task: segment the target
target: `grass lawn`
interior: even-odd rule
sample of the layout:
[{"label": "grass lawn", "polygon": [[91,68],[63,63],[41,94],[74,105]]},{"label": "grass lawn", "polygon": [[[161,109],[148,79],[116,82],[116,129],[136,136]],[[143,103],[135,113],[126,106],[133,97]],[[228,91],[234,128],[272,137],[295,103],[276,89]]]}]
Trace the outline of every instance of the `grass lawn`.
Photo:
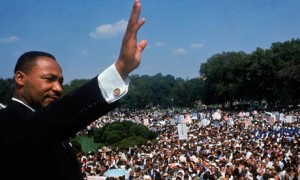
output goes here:
[{"label": "grass lawn", "polygon": [[96,152],[98,148],[103,146],[103,144],[99,143],[94,143],[94,141],[93,137],[83,136],[76,136],[74,139],[78,141],[81,145],[82,150],[84,153],[85,154],[90,151]]}]

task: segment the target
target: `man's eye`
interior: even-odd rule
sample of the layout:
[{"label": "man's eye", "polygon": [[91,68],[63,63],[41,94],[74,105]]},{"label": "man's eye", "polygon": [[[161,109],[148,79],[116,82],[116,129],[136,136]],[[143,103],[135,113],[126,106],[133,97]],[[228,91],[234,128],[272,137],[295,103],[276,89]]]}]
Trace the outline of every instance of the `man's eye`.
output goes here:
[{"label": "man's eye", "polygon": [[56,81],[57,78],[56,78],[52,76],[48,76],[43,78],[48,82],[51,82]]},{"label": "man's eye", "polygon": [[52,77],[46,77],[45,79],[49,81],[54,81],[56,79]]}]

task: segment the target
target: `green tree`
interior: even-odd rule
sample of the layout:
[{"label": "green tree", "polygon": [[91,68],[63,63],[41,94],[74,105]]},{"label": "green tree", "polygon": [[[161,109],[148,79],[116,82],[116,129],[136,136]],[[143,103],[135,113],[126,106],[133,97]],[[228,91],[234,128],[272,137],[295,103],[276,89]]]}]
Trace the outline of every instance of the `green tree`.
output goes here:
[{"label": "green tree", "polygon": [[174,98],[175,102],[175,106],[184,107],[194,107],[196,102],[199,102],[197,101],[201,100],[204,86],[204,83],[202,79],[198,78],[196,78],[189,80],[177,79],[175,86],[173,90]]},{"label": "green tree", "polygon": [[125,121],[123,122],[118,122],[108,123],[106,124],[101,128],[95,130],[93,135],[95,143],[100,143],[109,145],[113,147],[122,147],[126,146],[123,143],[138,145],[141,143],[145,143],[149,140],[153,140],[156,136],[154,132],[150,131],[147,127],[142,124],[137,124],[133,122],[129,121]]},{"label": "green tree", "polygon": [[244,69],[245,69],[247,54],[243,52],[224,52],[221,54],[216,54],[209,58],[206,63],[201,64],[200,69],[200,75],[205,78],[205,91],[204,91],[206,98],[202,99],[207,103],[218,103],[224,106],[227,102],[230,105],[235,101],[243,98],[241,89],[245,75]]},{"label": "green tree", "polygon": [[295,108],[298,102],[299,104],[300,96],[300,58],[300,39],[291,39],[293,40],[282,42],[284,43],[276,42],[278,43],[273,43],[270,50],[272,54],[272,61],[275,65],[276,79],[277,91],[275,91],[280,104],[293,104]]},{"label": "green tree", "polygon": [[131,108],[142,108],[151,107],[155,106],[168,107],[172,104],[171,100],[173,96],[173,89],[175,85],[176,81],[174,77],[170,75],[164,76],[160,73],[156,74],[158,75],[152,76],[145,75],[141,76],[135,75],[131,76],[131,83],[129,87],[129,91],[127,95],[121,100],[122,107]]},{"label": "green tree", "polygon": [[245,69],[246,73],[246,77],[244,82],[245,98],[249,101],[258,101],[260,105],[265,96],[266,92],[266,82],[267,71],[264,69],[268,69],[269,68],[265,65],[269,58],[267,53],[265,49],[257,48],[256,50],[249,55],[247,64]]},{"label": "green tree", "polygon": [[11,98],[13,94],[14,88],[14,80],[11,78],[4,79],[0,78],[0,103],[2,103],[6,105]]},{"label": "green tree", "polygon": [[77,79],[73,80],[68,84],[63,85],[63,94],[66,94],[73,91],[81,86],[89,80],[87,79]]}]

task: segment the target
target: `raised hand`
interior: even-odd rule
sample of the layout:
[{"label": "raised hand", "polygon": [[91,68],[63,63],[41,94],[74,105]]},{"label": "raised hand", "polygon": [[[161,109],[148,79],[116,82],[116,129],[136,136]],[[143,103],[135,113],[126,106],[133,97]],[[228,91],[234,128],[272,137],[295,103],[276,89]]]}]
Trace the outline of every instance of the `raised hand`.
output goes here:
[{"label": "raised hand", "polygon": [[143,40],[138,43],[137,42],[137,33],[141,26],[145,23],[145,19],[139,19],[140,14],[141,10],[141,4],[139,0],[135,0],[126,31],[124,35],[120,52],[119,57],[116,63],[116,68],[123,79],[127,77],[129,73],[138,67],[141,61],[141,54],[142,52],[145,48],[147,44],[147,40]]}]

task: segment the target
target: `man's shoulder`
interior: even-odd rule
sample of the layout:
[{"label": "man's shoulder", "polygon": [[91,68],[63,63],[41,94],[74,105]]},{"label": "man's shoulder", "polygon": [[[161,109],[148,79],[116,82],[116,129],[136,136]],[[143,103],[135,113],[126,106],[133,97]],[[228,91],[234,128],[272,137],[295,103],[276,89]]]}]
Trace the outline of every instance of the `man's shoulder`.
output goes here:
[{"label": "man's shoulder", "polygon": [[1,120],[4,119],[11,117],[16,116],[21,114],[30,112],[30,111],[27,107],[20,103],[16,101],[10,100],[12,101],[9,101],[7,105],[6,104],[5,108],[1,108],[0,111],[0,118]]}]

